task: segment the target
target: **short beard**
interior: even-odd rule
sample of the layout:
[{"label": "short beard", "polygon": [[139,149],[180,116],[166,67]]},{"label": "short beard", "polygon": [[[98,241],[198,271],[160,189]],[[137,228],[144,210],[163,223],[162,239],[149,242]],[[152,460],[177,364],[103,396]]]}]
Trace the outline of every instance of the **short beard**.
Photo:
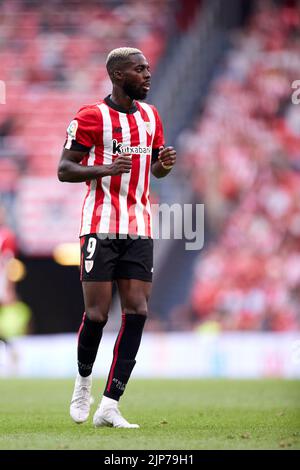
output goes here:
[{"label": "short beard", "polygon": [[128,96],[133,100],[143,100],[146,98],[147,94],[146,92],[143,92],[137,89],[129,83],[124,83],[123,88],[123,89],[127,95]]}]

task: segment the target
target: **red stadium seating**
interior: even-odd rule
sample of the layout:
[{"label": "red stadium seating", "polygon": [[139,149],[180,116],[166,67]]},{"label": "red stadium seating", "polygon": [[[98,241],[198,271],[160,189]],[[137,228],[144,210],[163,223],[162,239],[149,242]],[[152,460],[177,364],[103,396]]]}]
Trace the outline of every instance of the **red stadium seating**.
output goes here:
[{"label": "red stadium seating", "polygon": [[188,176],[205,204],[210,225],[215,235],[215,242],[207,242],[198,262],[190,300],[193,323],[201,328],[206,322],[217,322],[224,330],[261,330],[284,331],[300,330],[300,174],[292,169],[300,163],[300,133],[299,120],[300,106],[292,103],[292,82],[299,77],[300,63],[299,31],[300,25],[300,11],[289,7],[278,9],[274,7],[264,7],[252,19],[248,27],[235,36],[235,46],[228,54],[224,71],[214,82],[207,100],[204,113],[196,124],[195,129],[182,134],[183,167],[189,167]]}]

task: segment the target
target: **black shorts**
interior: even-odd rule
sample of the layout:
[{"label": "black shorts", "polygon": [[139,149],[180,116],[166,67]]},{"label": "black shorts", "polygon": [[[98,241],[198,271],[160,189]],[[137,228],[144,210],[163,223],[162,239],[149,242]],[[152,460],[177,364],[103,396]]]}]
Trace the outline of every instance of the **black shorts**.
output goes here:
[{"label": "black shorts", "polygon": [[97,237],[97,234],[90,234],[81,237],[81,262],[80,277],[81,281],[112,281],[116,279],[134,279],[151,282],[153,270],[153,238],[138,237],[134,239],[129,237],[121,238],[117,235],[115,239]]}]

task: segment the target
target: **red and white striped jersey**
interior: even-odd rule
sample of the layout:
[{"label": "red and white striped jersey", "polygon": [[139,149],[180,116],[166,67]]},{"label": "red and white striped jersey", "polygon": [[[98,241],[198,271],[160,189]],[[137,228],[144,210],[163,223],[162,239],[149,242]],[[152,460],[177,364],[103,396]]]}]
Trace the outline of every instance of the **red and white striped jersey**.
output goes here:
[{"label": "red and white striped jersey", "polygon": [[155,107],[145,103],[135,102],[128,113],[107,98],[97,103],[82,107],[68,127],[65,148],[70,149],[87,150],[87,155],[80,164],[85,165],[94,165],[111,164],[121,153],[129,153],[132,157],[132,168],[130,172],[115,176],[108,176],[86,182],[88,188],[83,204],[80,236],[92,233],[103,233],[130,234],[152,237],[152,225],[149,195],[150,168],[151,164],[152,149],[157,149],[164,144],[164,138],[161,120]]}]

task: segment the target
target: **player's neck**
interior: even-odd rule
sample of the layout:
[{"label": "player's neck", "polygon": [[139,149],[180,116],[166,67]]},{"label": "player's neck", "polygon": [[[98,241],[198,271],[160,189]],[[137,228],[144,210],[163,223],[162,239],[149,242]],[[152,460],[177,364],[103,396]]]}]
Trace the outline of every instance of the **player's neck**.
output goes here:
[{"label": "player's neck", "polygon": [[133,103],[133,101],[129,96],[125,94],[123,90],[118,88],[113,88],[112,92],[110,96],[111,101],[125,110],[129,112],[132,107]]}]

